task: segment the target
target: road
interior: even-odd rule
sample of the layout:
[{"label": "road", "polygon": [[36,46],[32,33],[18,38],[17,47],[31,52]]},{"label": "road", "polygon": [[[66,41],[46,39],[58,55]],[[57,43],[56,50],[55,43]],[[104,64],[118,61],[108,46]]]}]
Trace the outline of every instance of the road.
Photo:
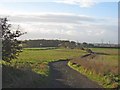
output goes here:
[{"label": "road", "polygon": [[50,69],[50,73],[51,73],[49,77],[49,81],[47,82],[49,82],[47,87],[50,88],[103,88],[100,86],[95,82],[90,80],[85,76],[74,70],[67,65],[68,61],[66,60],[62,61],[58,61],[49,63]]}]

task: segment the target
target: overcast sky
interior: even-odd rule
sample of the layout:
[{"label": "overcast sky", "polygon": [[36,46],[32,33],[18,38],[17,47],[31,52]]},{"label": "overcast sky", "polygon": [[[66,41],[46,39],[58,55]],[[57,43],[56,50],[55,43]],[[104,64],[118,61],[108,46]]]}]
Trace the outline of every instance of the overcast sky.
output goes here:
[{"label": "overcast sky", "polygon": [[20,37],[20,39],[54,39],[73,40],[79,42],[84,42],[95,43],[103,41],[104,43],[108,43],[110,40],[110,43],[118,43],[118,0],[107,0],[103,2],[103,0],[0,0],[0,17],[4,17],[7,16],[10,21],[13,25],[13,28],[16,28],[17,25],[21,25],[20,26],[21,31],[26,32],[28,33]]}]

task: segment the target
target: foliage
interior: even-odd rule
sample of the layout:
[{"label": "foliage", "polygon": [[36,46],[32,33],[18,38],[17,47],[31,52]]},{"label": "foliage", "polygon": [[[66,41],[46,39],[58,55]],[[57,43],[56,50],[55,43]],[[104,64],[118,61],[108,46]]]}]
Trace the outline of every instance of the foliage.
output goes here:
[{"label": "foliage", "polygon": [[35,40],[25,40],[24,43],[24,47],[27,48],[33,48],[46,47],[56,47],[67,48],[71,48],[72,49],[86,47],[84,48],[90,47],[94,47],[94,45],[92,44],[88,44],[84,42],[83,44],[78,42],[66,40],[50,40],[42,39],[39,39]]},{"label": "foliage", "polygon": [[21,45],[20,47],[21,41],[19,41],[16,39],[25,33],[21,33],[19,29],[19,25],[18,28],[18,29],[13,31],[12,29],[11,31],[11,26],[13,25],[9,24],[8,25],[8,21],[7,18],[1,18],[0,21],[0,25],[1,29],[0,29],[2,33],[2,60],[9,62],[10,61],[15,58],[17,58],[17,57],[21,51],[22,49]]},{"label": "foliage", "polygon": [[91,79],[96,81],[101,85],[107,88],[114,88],[118,87],[118,85],[120,81],[118,78],[119,74],[118,73],[118,51],[117,49],[105,48],[92,48],[92,50],[96,51],[94,52],[99,52],[99,55],[93,55],[86,57],[83,59],[74,59],[69,62],[70,67],[74,68],[76,70],[85,75]]},{"label": "foliage", "polygon": [[105,88],[118,88],[118,84],[120,83],[118,83],[120,80],[118,77],[118,75],[115,75],[111,73],[109,73],[106,75],[102,76],[101,74],[97,74],[95,71],[84,68],[86,67],[75,65],[72,64],[74,63],[69,62],[68,65],[75,70],[86,76],[90,79],[97,82],[97,83]]}]

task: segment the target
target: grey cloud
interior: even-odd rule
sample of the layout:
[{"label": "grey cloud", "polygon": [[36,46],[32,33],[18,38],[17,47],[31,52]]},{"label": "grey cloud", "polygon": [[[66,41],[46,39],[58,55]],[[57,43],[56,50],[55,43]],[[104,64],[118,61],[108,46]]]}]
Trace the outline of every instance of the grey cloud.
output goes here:
[{"label": "grey cloud", "polygon": [[118,31],[117,30],[117,25],[114,23],[109,22],[109,19],[97,19],[92,17],[76,15],[72,15],[66,14],[67,15],[61,14],[43,14],[39,15],[20,15],[10,16],[10,20],[13,24],[17,24],[21,26],[26,32],[28,32],[27,34],[22,36],[21,39],[27,39],[32,38],[30,39],[40,38],[44,38],[55,39],[55,38],[59,39],[63,39],[76,40],[82,42],[82,41],[93,42],[97,42],[104,38],[107,41],[117,42],[117,39],[115,38],[119,37],[117,35]]},{"label": "grey cloud", "polygon": [[14,16],[10,16],[10,19],[14,22],[45,22],[43,23],[47,22],[51,22],[64,23],[77,23],[77,24],[84,21],[87,22],[93,22],[97,21],[95,18],[86,16],[72,15],[60,15],[56,14],[58,15],[52,14],[47,14],[43,15],[22,15],[16,16],[18,15]]},{"label": "grey cloud", "polygon": [[24,36],[21,38],[53,38],[64,39],[75,40],[79,41],[83,42],[81,41],[93,42],[97,42],[101,41],[101,39],[105,38],[103,39],[107,41],[106,42],[108,41],[117,42],[117,36],[118,38],[117,33],[118,33],[114,26],[107,25],[107,26],[103,24],[101,25],[95,25],[91,24],[87,25],[73,25],[75,24],[71,25],[73,24],[69,25],[70,24],[66,25],[56,25],[52,24],[54,25],[49,24],[51,25],[47,24],[49,25],[42,24],[44,25],[40,24],[41,25],[37,24],[35,25],[36,24],[30,25],[29,29],[30,28],[32,28],[28,30],[28,34],[24,37]]}]

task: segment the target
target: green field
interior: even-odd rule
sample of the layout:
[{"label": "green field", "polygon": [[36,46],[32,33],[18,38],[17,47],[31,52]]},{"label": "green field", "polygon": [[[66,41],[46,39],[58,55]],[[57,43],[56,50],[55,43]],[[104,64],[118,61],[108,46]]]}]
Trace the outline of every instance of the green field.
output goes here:
[{"label": "green field", "polygon": [[[31,49],[25,48],[27,49],[24,49],[22,53],[20,55],[18,59],[18,60],[13,60],[12,63],[15,63],[17,61],[17,64],[19,61],[19,63],[21,62],[22,64],[27,62],[28,63],[32,66],[32,70],[33,68],[38,73],[46,75],[48,74],[45,74],[49,72],[45,72],[49,70],[44,69],[43,66],[46,67],[49,61],[50,62],[60,60],[70,59],[75,57],[78,56],[84,55],[86,52],[80,50],[74,49],[75,50],[67,49],[55,49],[49,50],[38,48]],[[36,65],[34,68],[35,63]],[[37,66],[40,66],[38,67],[37,69]],[[39,68],[40,67],[42,67],[43,68]],[[19,64],[18,66],[20,66]]]},{"label": "green field", "polygon": [[[37,48],[25,48],[22,53],[21,52],[18,58],[19,59],[16,59],[12,60],[10,64],[5,62],[3,62],[4,65],[15,68],[16,70],[17,68],[17,71],[12,69],[12,72],[11,69],[7,68],[7,70],[6,70],[4,78],[5,78],[4,82],[7,83],[6,79],[7,81],[8,79],[8,81],[12,79],[14,81],[13,84],[13,85],[17,82],[15,81],[20,82],[13,77],[17,77],[16,78],[18,77],[22,79],[21,80],[20,83],[22,80],[27,83],[28,82],[30,81],[24,81],[24,79],[26,78],[22,77],[16,73],[18,70],[27,71],[31,71],[42,76],[44,76],[40,79],[40,83],[41,82],[46,80],[46,78],[42,78],[44,77],[48,77],[49,73],[49,68],[48,63],[51,62],[59,60],[64,60],[69,59],[80,56],[86,54],[86,53],[87,52],[76,49],[53,49]],[[24,73],[23,73],[26,77],[30,77],[31,75],[27,73],[28,74]],[[11,87],[13,87],[8,85],[9,83],[4,86]],[[8,76],[6,73],[13,74]],[[20,73],[18,72],[19,74],[23,74],[20,72]]]},{"label": "green field", "polygon": [[[117,77],[119,77],[118,70],[118,49],[104,48],[90,48],[95,52],[99,52],[99,54],[98,55],[94,55],[91,57],[89,57],[84,60],[76,60],[74,59],[70,61],[72,62],[69,62],[69,65],[76,70],[82,73],[87,76],[93,80],[98,82],[101,85],[106,88],[113,88],[118,87],[119,78]],[[77,63],[77,65],[72,65],[72,63]],[[92,58],[93,57],[95,58]]]},{"label": "green field", "polygon": [[[34,80],[35,82],[34,81],[35,85],[38,81],[42,83],[48,79],[45,78],[49,76],[49,68],[48,63],[51,62],[55,61],[60,60],[72,59],[70,64],[69,65],[76,70],[81,72],[81,73],[98,82],[105,87],[116,87],[118,84],[118,51],[117,49],[97,48],[92,48],[93,51],[103,53],[103,55],[100,55],[92,59],[86,61],[82,61],[80,60],[76,62],[81,65],[79,66],[72,65],[72,62],[77,61],[73,58],[79,57],[83,55],[87,54],[87,52],[79,49],[72,49],[48,48],[24,48],[22,54],[21,52],[18,58],[19,59],[16,59],[12,60],[10,64],[5,62],[3,62],[3,65],[5,65],[9,67],[12,67],[12,69],[8,69],[7,67],[7,72],[5,72],[5,79],[4,81],[6,84],[5,86],[9,87],[13,87],[8,85],[11,83],[14,83],[12,84],[13,86],[16,82],[21,82],[21,80],[27,83],[28,82],[26,79],[26,78],[31,77],[31,72],[35,74],[35,75],[37,74],[42,76],[39,81],[37,78],[37,82]],[[7,83],[7,80],[12,80],[11,82]],[[99,76],[103,76],[104,79],[100,79],[102,78]],[[26,73],[26,71],[31,71],[28,73]],[[17,79],[19,76],[20,80],[17,80]],[[104,82],[104,84],[103,84],[100,82]],[[21,70],[19,73],[18,70]],[[9,75],[6,74],[7,73],[9,73]],[[32,76],[34,77],[34,75]],[[25,79],[26,81],[24,81]],[[14,82],[12,82],[13,80]],[[31,82],[33,82],[32,80]],[[14,69],[16,70],[13,70]],[[24,77],[25,76],[27,77]],[[15,78],[16,76],[16,79]]]}]

